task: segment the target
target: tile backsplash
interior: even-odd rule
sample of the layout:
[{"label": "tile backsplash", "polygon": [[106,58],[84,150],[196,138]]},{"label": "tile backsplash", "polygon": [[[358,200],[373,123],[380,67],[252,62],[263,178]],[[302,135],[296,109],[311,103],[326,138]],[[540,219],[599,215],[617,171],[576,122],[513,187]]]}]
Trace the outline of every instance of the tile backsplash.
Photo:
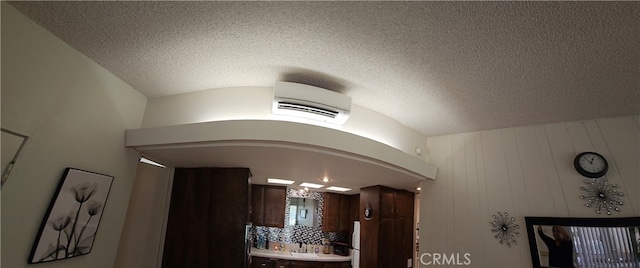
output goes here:
[{"label": "tile backsplash", "polygon": [[253,241],[257,241],[257,237],[260,236],[267,237],[269,242],[298,243],[317,245],[322,244],[322,239],[326,238],[332,241],[346,241],[346,233],[338,232],[323,232],[322,227],[322,223],[324,204],[324,194],[320,192],[308,191],[304,191],[295,189],[287,188],[287,192],[285,216],[285,223],[289,222],[289,210],[290,198],[293,197],[313,199],[317,200],[317,210],[315,211],[318,223],[316,227],[293,225],[289,225],[285,224],[285,228],[258,226],[254,226],[252,229]]}]

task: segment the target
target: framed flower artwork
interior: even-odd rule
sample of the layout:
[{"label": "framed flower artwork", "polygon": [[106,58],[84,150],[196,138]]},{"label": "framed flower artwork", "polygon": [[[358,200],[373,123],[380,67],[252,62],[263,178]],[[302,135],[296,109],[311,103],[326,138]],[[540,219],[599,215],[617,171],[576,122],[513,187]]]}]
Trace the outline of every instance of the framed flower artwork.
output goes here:
[{"label": "framed flower artwork", "polygon": [[66,168],[64,174],[42,223],[28,260],[29,263],[39,263],[65,259],[90,253],[97,233],[98,228],[114,177],[72,168]]}]

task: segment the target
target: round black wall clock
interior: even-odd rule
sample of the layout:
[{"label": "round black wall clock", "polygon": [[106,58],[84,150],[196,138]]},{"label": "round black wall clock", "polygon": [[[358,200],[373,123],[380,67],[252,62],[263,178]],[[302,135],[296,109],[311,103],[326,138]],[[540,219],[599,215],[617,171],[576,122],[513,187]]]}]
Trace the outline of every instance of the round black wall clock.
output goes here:
[{"label": "round black wall clock", "polygon": [[597,153],[593,152],[582,152],[575,157],[574,161],[574,165],[577,171],[582,175],[589,178],[598,178],[603,176],[607,173],[608,169],[608,163],[606,159],[601,155]]}]

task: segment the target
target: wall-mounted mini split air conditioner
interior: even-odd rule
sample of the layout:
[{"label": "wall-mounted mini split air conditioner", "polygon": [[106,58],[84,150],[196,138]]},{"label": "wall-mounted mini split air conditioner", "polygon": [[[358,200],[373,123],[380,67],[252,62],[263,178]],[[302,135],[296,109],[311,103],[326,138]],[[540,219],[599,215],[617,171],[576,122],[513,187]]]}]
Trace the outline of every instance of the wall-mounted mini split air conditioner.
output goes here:
[{"label": "wall-mounted mini split air conditioner", "polygon": [[343,124],[349,117],[351,106],[351,97],[325,89],[303,84],[288,82],[276,82],[274,89],[274,95],[272,113],[276,115],[282,115],[291,116],[322,121],[335,124]]}]

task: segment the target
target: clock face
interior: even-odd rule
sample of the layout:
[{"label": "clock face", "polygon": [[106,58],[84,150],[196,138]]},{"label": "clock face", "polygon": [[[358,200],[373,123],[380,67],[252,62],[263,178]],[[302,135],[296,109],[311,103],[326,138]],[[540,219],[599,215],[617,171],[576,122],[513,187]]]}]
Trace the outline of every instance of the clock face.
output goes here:
[{"label": "clock face", "polygon": [[597,153],[593,152],[584,152],[575,157],[574,164],[577,171],[582,175],[591,178],[596,178],[604,176],[606,173],[608,168],[608,164],[605,158],[601,155]]}]

